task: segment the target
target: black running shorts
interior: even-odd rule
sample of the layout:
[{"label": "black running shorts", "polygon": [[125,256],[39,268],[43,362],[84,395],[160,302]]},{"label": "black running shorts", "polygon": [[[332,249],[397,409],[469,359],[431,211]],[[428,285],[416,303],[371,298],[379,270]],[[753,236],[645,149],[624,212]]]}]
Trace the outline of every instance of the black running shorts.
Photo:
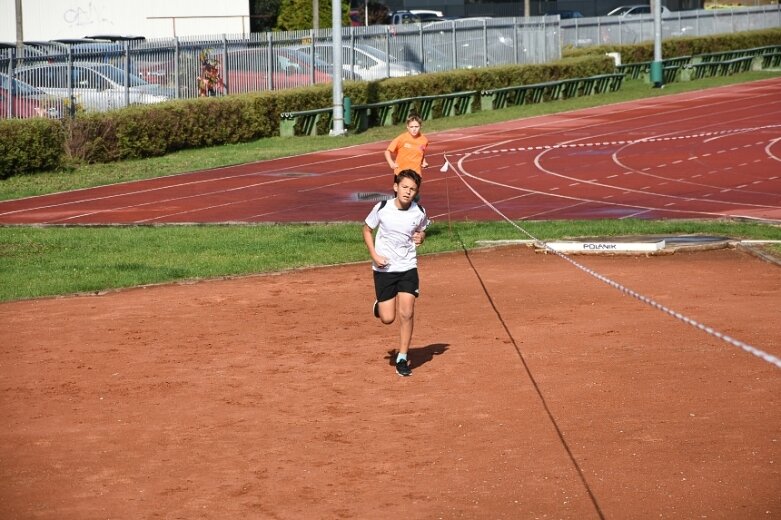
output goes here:
[{"label": "black running shorts", "polygon": [[419,296],[419,281],[417,268],[412,269],[404,272],[384,272],[374,271],[374,280],[376,297],[378,301],[382,302],[393,298],[400,292],[410,293],[417,297]]}]

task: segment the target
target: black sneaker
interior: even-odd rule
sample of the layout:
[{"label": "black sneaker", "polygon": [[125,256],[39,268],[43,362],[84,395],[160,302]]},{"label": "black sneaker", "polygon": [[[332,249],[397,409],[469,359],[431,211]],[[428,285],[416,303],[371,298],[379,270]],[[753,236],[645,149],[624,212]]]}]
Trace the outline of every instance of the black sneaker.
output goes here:
[{"label": "black sneaker", "polygon": [[396,361],[396,370],[397,374],[403,377],[411,376],[412,372],[410,368],[406,359]]},{"label": "black sneaker", "polygon": [[379,308],[379,303],[376,299],[373,305],[373,314],[375,318],[379,318],[380,317]]}]

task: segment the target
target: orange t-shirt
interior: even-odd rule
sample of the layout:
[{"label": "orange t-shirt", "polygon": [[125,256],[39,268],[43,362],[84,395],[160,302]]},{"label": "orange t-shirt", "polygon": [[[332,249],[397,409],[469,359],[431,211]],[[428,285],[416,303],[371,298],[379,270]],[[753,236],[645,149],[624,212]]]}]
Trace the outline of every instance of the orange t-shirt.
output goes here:
[{"label": "orange t-shirt", "polygon": [[401,170],[410,169],[415,171],[419,174],[422,174],[422,163],[426,149],[429,143],[427,138],[422,133],[414,137],[408,132],[405,132],[397,137],[388,145],[387,150],[395,155],[395,161],[398,167],[393,171],[397,175]]}]

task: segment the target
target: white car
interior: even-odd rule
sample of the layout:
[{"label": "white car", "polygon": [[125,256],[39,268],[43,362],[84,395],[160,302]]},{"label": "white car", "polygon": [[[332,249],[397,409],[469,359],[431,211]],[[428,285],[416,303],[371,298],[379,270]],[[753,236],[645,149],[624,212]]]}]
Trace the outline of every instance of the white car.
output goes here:
[{"label": "white car", "polygon": [[[419,64],[401,61],[392,56],[388,56],[385,52],[365,44],[356,44],[354,47],[348,44],[342,44],[342,65],[347,78],[362,80],[376,80],[391,77],[402,77],[420,74],[422,70]],[[295,49],[307,54],[313,51],[315,58],[330,64],[334,62],[333,47],[331,43],[317,43],[313,46],[307,45],[300,46]]]},{"label": "white car", "polygon": [[[625,6],[621,6],[614,9],[607,13],[607,16],[624,16],[645,15],[649,15],[653,14],[650,5],[629,5]],[[665,6],[661,6],[662,16],[667,16],[671,14],[671,11]]]},{"label": "white car", "polygon": [[443,18],[443,11],[428,10],[415,9],[409,10],[395,11],[391,16],[390,24],[395,25],[411,23],[422,23],[434,20],[439,20]]},{"label": "white car", "polygon": [[[127,101],[131,104],[149,104],[162,102],[174,98],[173,90],[157,85],[151,84],[132,74],[126,76],[124,70],[106,63],[84,63],[78,62],[71,65],[71,81],[72,93],[76,107],[89,111],[104,111],[124,107]],[[69,96],[68,72],[69,66],[63,63],[46,63],[17,69],[15,74],[18,78],[50,95],[59,97],[67,100]],[[126,96],[125,83],[128,87]]]}]

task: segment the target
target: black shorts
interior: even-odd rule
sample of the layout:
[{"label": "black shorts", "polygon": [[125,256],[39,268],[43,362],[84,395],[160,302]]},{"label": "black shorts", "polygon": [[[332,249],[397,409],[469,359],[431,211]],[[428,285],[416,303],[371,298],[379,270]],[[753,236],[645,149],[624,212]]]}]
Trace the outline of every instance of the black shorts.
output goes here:
[{"label": "black shorts", "polygon": [[400,292],[410,293],[417,297],[419,296],[419,281],[417,268],[412,269],[404,272],[384,272],[374,271],[374,279],[376,298],[380,302],[392,299]]}]

